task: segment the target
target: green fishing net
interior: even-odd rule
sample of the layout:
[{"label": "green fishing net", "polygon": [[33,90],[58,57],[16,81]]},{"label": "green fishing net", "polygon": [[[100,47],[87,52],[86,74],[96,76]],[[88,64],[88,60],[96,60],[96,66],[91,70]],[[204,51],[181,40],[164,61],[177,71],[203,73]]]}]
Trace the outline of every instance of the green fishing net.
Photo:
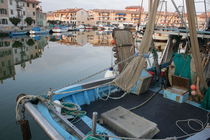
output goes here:
[{"label": "green fishing net", "polygon": [[179,76],[185,78],[189,78],[187,79],[191,80],[191,68],[190,70],[191,57],[190,55],[182,54],[175,54],[173,59],[175,66],[175,71],[174,75]]},{"label": "green fishing net", "polygon": [[[89,137],[85,138],[85,140],[105,140],[105,138],[104,137],[96,136],[95,137],[91,136],[92,134],[92,132],[90,132],[86,135]],[[99,134],[103,134],[106,135],[104,133],[97,133]]]},{"label": "green fishing net", "polygon": [[72,103],[62,103],[62,105],[63,105],[72,109],[73,110],[68,110],[64,108],[61,109],[61,114],[66,115],[71,115],[75,117],[81,117],[87,114],[86,113],[85,111],[81,111],[79,107],[76,105]]}]

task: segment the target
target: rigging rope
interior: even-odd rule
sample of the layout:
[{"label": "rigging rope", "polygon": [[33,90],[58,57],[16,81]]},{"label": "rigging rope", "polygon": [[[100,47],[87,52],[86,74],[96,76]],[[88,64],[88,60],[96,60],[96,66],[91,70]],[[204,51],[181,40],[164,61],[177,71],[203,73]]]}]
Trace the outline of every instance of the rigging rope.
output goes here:
[{"label": "rigging rope", "polygon": [[[78,83],[82,81],[86,80],[95,76],[109,69],[111,67],[108,67],[95,73],[86,77],[71,83],[72,84],[70,84],[66,86],[70,86]],[[116,67],[116,66],[121,64],[127,61],[129,61],[129,60],[134,58],[135,57],[142,55],[142,56],[146,58],[149,56],[146,54],[135,54],[119,62],[112,66],[112,67]],[[95,86],[96,87],[93,87],[85,89],[72,91],[70,92],[71,91],[67,92],[60,92],[60,94],[66,93],[70,93],[84,91],[88,90],[98,87],[100,86]],[[56,91],[56,89],[52,89],[51,92]],[[113,82],[108,82],[110,83],[104,84],[105,85],[110,84]],[[102,86],[104,85],[99,85]],[[56,94],[58,94],[57,92]]]},{"label": "rigging rope", "polygon": [[[188,133],[184,130],[183,129],[179,124],[179,123],[184,122],[186,122],[189,128],[194,131],[198,131],[196,133],[202,131],[203,130],[204,130],[207,125],[208,125],[210,112],[207,113],[207,118],[205,123],[204,124],[201,120],[197,119],[193,119],[179,120],[176,121],[176,126],[184,133],[186,137],[189,136],[194,135],[192,134],[196,134],[195,133],[191,133],[191,134]],[[199,125],[200,127],[200,129],[195,129],[197,128],[191,127],[193,126],[189,123],[193,122]]]},{"label": "rigging rope", "polygon": [[[86,80],[95,76],[109,69],[111,67],[106,67],[108,68],[105,68],[93,74],[78,80],[67,85],[67,86],[71,86],[72,85],[77,84],[82,81]],[[112,66],[112,67],[116,67],[118,65],[130,60],[131,59],[137,56],[139,56],[135,54],[119,62]],[[146,55],[144,54],[138,54],[141,55]],[[54,91],[57,89],[52,90]]]},{"label": "rigging rope", "polygon": [[62,104],[59,104],[54,102],[50,100],[40,96],[29,95],[25,95],[21,97],[20,97],[17,102],[16,107],[16,120],[18,121],[24,118],[21,115],[20,109],[20,105],[22,104],[22,108],[24,108],[23,106],[25,103],[34,99],[38,99],[40,101],[47,104],[45,104],[48,108],[51,105],[57,106],[61,108],[65,109],[64,112],[64,113],[74,115],[72,116],[77,116],[77,117],[82,115],[86,113],[82,111],[78,111],[80,110],[80,106],[71,102],[70,104],[70,102]]},{"label": "rigging rope", "polygon": [[147,100],[140,104],[129,109],[131,111],[135,110],[136,109],[141,107],[147,103],[156,95],[158,95],[156,94],[162,90],[163,89],[159,89],[159,90],[151,95]]}]

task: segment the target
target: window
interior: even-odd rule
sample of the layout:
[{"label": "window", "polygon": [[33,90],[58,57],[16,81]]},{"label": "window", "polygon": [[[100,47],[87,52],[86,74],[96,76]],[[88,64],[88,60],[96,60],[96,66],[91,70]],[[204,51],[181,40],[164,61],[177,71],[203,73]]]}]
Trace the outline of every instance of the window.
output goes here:
[{"label": "window", "polygon": [[33,16],[35,16],[35,12],[33,12]]},{"label": "window", "polygon": [[13,15],[13,10],[9,11],[11,12],[11,15]]},{"label": "window", "polygon": [[12,5],[12,0],[10,0],[10,5]]},{"label": "window", "polygon": [[6,76],[6,71],[3,71],[4,76]]},{"label": "window", "polygon": [[17,64],[19,60],[18,59],[17,57],[15,60]]},{"label": "window", "polygon": [[4,3],[4,0],[1,0],[1,3]]},{"label": "window", "polygon": [[33,4],[33,8],[35,8],[35,4]]},{"label": "window", "polygon": [[23,11],[23,15],[25,16],[25,11]]},{"label": "window", "polygon": [[0,14],[7,14],[7,10],[2,8],[1,10],[0,8]]},{"label": "window", "polygon": [[27,7],[31,6],[29,5],[31,4],[27,3]]},{"label": "window", "polygon": [[5,65],[5,63],[4,62],[1,63],[2,65],[3,68]]},{"label": "window", "polygon": [[11,60],[8,60],[8,65],[11,66]]},{"label": "window", "polygon": [[2,19],[2,24],[8,24],[8,23],[7,19]]}]

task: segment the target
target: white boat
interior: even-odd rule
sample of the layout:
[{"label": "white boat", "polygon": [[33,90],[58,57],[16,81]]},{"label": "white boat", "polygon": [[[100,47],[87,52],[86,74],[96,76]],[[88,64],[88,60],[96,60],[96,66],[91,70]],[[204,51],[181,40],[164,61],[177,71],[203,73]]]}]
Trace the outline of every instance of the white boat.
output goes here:
[{"label": "white boat", "polygon": [[53,33],[58,33],[67,32],[69,29],[66,27],[54,27],[52,30]]}]

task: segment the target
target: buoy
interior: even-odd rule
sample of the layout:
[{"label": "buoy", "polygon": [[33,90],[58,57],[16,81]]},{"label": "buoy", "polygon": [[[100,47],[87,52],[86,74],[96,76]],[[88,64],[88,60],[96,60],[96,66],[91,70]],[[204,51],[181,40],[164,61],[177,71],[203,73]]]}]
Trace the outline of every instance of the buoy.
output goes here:
[{"label": "buoy", "polygon": [[114,45],[116,43],[115,40],[113,40],[110,42]]},{"label": "buoy", "polygon": [[197,94],[196,91],[192,90],[194,91],[191,91],[191,94],[194,96]]},{"label": "buoy", "polygon": [[191,90],[196,90],[196,88],[197,90],[196,85],[192,84],[194,85],[191,85],[190,89],[191,87]]}]

